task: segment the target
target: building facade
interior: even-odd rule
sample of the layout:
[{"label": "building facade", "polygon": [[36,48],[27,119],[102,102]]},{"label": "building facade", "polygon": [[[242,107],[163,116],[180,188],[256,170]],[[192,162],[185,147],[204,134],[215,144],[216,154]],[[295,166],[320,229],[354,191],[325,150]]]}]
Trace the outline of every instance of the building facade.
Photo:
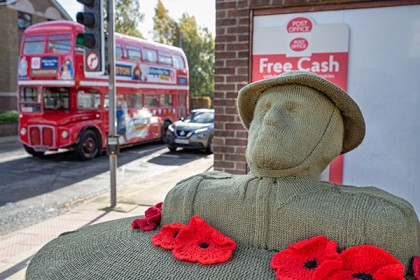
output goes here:
[{"label": "building facade", "polygon": [[288,14],[321,11],[329,11],[410,5],[420,4],[419,0],[410,1],[404,0],[396,1],[348,0],[266,0],[216,0],[216,44],[214,109],[216,113],[214,147],[214,169],[234,174],[245,174],[249,171],[245,158],[245,152],[247,141],[247,132],[242,125],[236,109],[236,100],[238,92],[242,87],[251,82],[251,61],[252,39],[253,18],[258,15]]},{"label": "building facade", "polygon": [[[406,199],[420,213],[420,194],[418,187],[420,176],[418,169],[420,165],[419,125],[417,121],[420,117],[420,67],[420,0],[381,1],[351,0],[334,1],[324,0],[216,0],[216,43],[214,107],[215,111],[214,169],[234,174],[245,174],[250,172],[246,162],[247,131],[242,125],[236,107],[238,91],[250,82],[278,75],[289,69],[315,72],[334,82],[348,92],[360,107],[366,123],[366,135],[361,145],[355,150],[338,157],[322,173],[319,179],[346,185],[363,186],[367,184],[375,186]],[[309,28],[304,31],[295,31],[295,27],[302,23],[301,29]]]},{"label": "building facade", "polygon": [[45,21],[54,20],[71,20],[71,18],[55,0],[1,0],[0,3],[0,90],[0,112],[8,110],[17,110],[17,70],[20,44],[23,32],[27,27],[33,24]]}]

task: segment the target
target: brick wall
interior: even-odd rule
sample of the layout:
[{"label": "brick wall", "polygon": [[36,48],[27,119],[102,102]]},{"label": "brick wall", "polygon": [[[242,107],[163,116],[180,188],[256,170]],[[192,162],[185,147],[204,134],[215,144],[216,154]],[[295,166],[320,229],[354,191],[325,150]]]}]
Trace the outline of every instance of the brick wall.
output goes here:
[{"label": "brick wall", "polygon": [[234,174],[242,174],[246,172],[247,168],[244,156],[247,139],[247,133],[240,121],[236,107],[236,99],[238,90],[248,83],[249,79],[249,42],[250,36],[249,32],[250,22],[250,1],[246,0],[240,1],[236,1],[216,0],[216,37],[215,84],[214,105],[215,111],[214,170],[222,170]]},{"label": "brick wall", "polygon": [[0,37],[0,92],[4,92],[6,96],[0,96],[0,111],[11,109],[16,109],[16,104],[17,98],[10,95],[16,91],[17,85],[17,67],[18,51],[17,47],[18,43],[17,20],[17,12],[4,6],[0,8],[0,23],[2,35]]},{"label": "brick wall", "polygon": [[[16,90],[16,86],[12,87],[8,86],[12,83],[16,85],[16,63],[18,51],[15,49],[18,44],[17,19],[17,11],[9,9],[5,7],[0,7],[0,24],[2,32],[2,36],[0,36],[0,91],[12,91]],[[13,75],[15,78],[12,78]]]},{"label": "brick wall", "polygon": [[215,86],[214,102],[215,114],[214,161],[214,169],[234,174],[246,174],[248,170],[245,158],[245,153],[247,141],[247,132],[241,124],[236,107],[237,92],[244,86],[250,82],[250,60],[252,13],[266,14],[279,13],[306,12],[324,10],[331,10],[398,5],[403,5],[419,3],[420,1],[398,0],[383,1],[365,0],[278,0],[216,0],[216,35]]},{"label": "brick wall", "polygon": [[[6,5],[2,5],[0,8],[0,86],[0,111],[11,110],[17,109],[17,98],[16,94],[17,90],[17,71],[21,36],[22,38],[23,31],[18,28],[18,11]],[[39,0],[35,1],[31,1],[37,13],[32,15],[32,24],[33,24],[45,21],[48,19],[38,14],[45,12],[48,7],[54,7],[51,0]],[[62,18],[66,18],[66,16],[60,12]]]}]

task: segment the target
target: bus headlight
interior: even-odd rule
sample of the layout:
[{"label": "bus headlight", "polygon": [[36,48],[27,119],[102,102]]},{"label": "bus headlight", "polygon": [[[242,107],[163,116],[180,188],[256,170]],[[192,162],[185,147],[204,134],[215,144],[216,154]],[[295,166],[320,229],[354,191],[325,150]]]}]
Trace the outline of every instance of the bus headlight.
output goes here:
[{"label": "bus headlight", "polygon": [[21,128],[20,133],[22,136],[25,136],[27,131],[26,128]]},{"label": "bus headlight", "polygon": [[66,139],[69,135],[67,131],[65,130],[61,132],[61,135],[63,139]]}]

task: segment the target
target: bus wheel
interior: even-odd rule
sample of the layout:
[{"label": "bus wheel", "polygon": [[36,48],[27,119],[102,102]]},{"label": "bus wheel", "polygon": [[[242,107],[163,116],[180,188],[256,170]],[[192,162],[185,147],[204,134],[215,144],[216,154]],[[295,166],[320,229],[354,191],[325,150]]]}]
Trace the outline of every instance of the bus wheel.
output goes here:
[{"label": "bus wheel", "polygon": [[80,136],[80,138],[75,148],[75,153],[77,157],[83,160],[86,160],[91,159],[97,156],[99,152],[98,141],[96,134],[91,130],[85,130]]},{"label": "bus wheel", "polygon": [[167,133],[169,125],[170,125],[172,124],[168,121],[165,121],[163,125],[162,124],[161,133],[161,141],[166,144],[167,142]]},{"label": "bus wheel", "polygon": [[27,153],[35,157],[42,157],[44,154],[44,152],[40,152],[36,151],[32,148],[25,145],[23,145],[24,148]]}]

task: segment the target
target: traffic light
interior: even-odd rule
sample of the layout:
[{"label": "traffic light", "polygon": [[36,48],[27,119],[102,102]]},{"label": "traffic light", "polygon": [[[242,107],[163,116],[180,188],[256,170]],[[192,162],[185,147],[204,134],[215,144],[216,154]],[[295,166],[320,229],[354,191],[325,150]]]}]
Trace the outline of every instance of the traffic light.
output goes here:
[{"label": "traffic light", "polygon": [[76,39],[76,43],[85,47],[85,72],[93,74],[103,74],[105,69],[104,36],[103,11],[103,0],[76,0],[84,6],[83,12],[78,12],[76,16],[77,22],[83,24],[85,28],[84,33],[79,33]]}]

